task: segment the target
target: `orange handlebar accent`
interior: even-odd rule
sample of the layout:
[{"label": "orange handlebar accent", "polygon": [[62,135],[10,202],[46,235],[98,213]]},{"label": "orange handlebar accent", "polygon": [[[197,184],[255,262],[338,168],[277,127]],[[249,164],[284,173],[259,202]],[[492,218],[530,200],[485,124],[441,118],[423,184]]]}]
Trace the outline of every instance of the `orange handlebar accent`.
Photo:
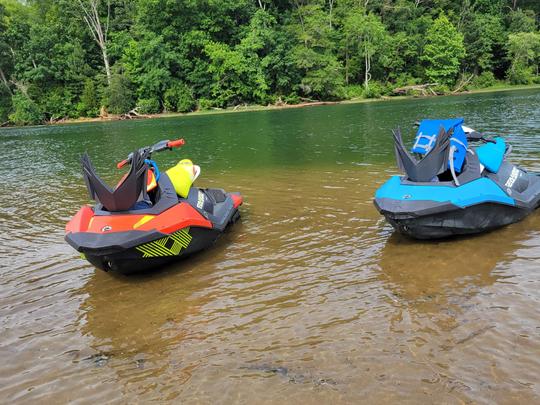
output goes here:
[{"label": "orange handlebar accent", "polygon": [[123,166],[129,162],[127,161],[129,160],[125,159],[123,160],[117,164],[117,168],[119,169],[123,167]]},{"label": "orange handlebar accent", "polygon": [[185,143],[184,139],[177,139],[179,140],[169,141],[167,144],[168,147],[172,148],[179,147],[185,144]]}]

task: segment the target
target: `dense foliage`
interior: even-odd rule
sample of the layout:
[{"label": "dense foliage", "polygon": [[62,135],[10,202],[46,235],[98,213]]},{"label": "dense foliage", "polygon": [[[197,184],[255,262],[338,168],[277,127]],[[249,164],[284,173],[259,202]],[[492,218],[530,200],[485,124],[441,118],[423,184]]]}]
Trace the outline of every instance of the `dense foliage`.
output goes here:
[{"label": "dense foliage", "polygon": [[398,87],[430,83],[444,90],[491,86],[502,80],[512,84],[539,83],[540,45],[539,19],[540,5],[537,0],[26,0],[0,0],[0,124],[9,122],[21,125],[109,113],[120,114],[136,108],[139,113],[176,112],[250,104],[296,103],[305,100],[323,100],[378,96]]}]

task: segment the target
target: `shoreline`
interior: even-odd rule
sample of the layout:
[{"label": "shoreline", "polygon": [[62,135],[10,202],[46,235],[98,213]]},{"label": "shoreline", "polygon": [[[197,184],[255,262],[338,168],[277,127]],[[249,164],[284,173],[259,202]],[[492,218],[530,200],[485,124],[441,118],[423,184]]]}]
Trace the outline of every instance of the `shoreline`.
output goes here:
[{"label": "shoreline", "polygon": [[352,104],[373,103],[403,100],[416,99],[435,98],[449,96],[458,96],[475,94],[507,92],[509,91],[540,90],[540,84],[533,85],[519,85],[513,86],[509,85],[497,86],[460,92],[451,94],[419,96],[408,95],[388,96],[383,96],[379,98],[355,98],[346,100],[332,101],[319,101],[296,104],[270,105],[248,105],[238,106],[221,109],[218,108],[209,110],[196,111],[185,113],[166,113],[150,114],[143,116],[130,119],[123,118],[119,115],[112,115],[108,118],[94,117],[96,118],[86,118],[68,119],[57,122],[37,125],[25,126],[8,126],[0,127],[0,129],[40,127],[59,125],[69,125],[89,123],[102,123],[120,121],[134,121],[154,119],[182,117],[237,113],[246,112],[267,111],[310,107],[328,105]]}]

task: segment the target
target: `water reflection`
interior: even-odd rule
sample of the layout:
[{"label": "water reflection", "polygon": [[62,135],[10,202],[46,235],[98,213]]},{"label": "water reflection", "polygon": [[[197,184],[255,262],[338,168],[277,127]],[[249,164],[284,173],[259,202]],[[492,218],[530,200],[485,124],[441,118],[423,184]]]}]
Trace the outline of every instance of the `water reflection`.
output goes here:
[{"label": "water reflection", "polygon": [[416,241],[394,232],[387,241],[381,253],[380,265],[381,271],[381,278],[385,280],[397,296],[410,302],[413,306],[424,301],[436,300],[438,296],[453,292],[457,289],[477,289],[494,283],[497,279],[492,273],[499,262],[510,258],[520,236],[511,230],[505,229],[496,232],[478,236],[447,241],[433,242]]},{"label": "water reflection", "polygon": [[[82,288],[74,292],[75,295],[87,296],[80,308],[79,322],[82,333],[92,339],[91,347],[98,353],[105,353],[117,357],[131,357],[138,354],[165,355],[171,346],[194,337],[192,332],[183,328],[182,323],[186,318],[197,314],[200,307],[212,299],[203,292],[212,288],[216,281],[219,264],[227,261],[226,245],[234,242],[235,237],[230,231],[221,237],[211,251],[204,251],[155,272],[128,277],[96,270]],[[234,227],[240,232],[243,223],[239,222]]]}]

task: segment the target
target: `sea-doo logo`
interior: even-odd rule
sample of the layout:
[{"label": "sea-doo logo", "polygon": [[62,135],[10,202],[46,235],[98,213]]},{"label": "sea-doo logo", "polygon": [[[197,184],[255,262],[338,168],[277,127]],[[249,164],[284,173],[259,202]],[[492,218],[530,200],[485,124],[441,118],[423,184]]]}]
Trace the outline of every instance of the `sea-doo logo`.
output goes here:
[{"label": "sea-doo logo", "polygon": [[508,179],[505,184],[505,186],[510,188],[512,187],[519,176],[520,172],[519,171],[516,167],[514,167]]},{"label": "sea-doo logo", "polygon": [[202,209],[203,209],[205,200],[204,192],[203,194],[200,190],[198,193],[198,195],[197,208]]},{"label": "sea-doo logo", "polygon": [[100,230],[103,232],[107,232],[112,230],[112,227],[108,225],[106,226],[105,226]]}]

